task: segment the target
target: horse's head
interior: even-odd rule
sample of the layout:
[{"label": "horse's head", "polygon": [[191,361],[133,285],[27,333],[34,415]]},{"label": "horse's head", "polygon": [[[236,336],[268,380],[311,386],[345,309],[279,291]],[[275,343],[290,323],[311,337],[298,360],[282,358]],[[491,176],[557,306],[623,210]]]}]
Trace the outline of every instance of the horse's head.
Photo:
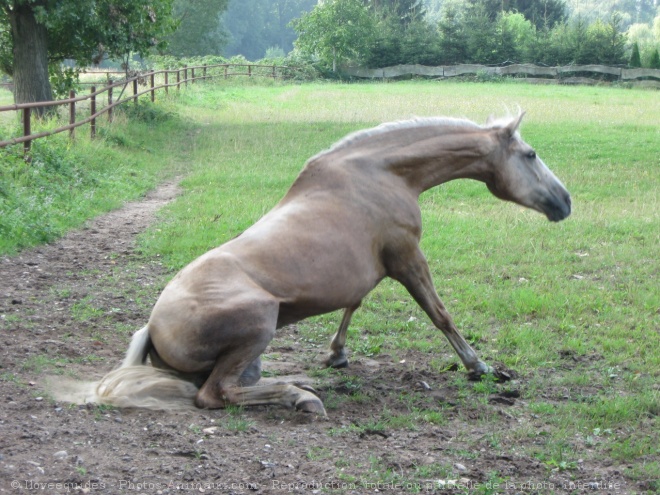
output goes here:
[{"label": "horse's head", "polygon": [[519,135],[518,128],[524,114],[522,112],[518,117],[505,124],[490,124],[495,140],[495,148],[488,158],[490,170],[485,181],[490,191],[498,198],[514,202],[545,214],[550,221],[560,221],[569,216],[571,211],[571,201],[569,193],[560,181],[537,155],[533,148],[523,141]]}]

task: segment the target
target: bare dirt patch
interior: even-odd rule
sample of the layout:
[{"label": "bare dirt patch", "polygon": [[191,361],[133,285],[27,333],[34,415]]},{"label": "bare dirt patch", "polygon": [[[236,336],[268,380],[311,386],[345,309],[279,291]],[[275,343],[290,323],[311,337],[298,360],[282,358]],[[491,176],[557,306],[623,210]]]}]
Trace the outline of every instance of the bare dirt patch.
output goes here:
[{"label": "bare dirt patch", "polygon": [[268,352],[265,368],[268,376],[295,375],[315,376],[317,390],[328,410],[328,419],[275,407],[169,413],[72,405],[51,401],[43,387],[44,375],[70,375],[83,379],[97,378],[120,363],[132,332],[144,325],[161,288],[170,276],[157,260],[147,260],[135,252],[134,238],[153,221],[156,210],[177,195],[177,185],[170,182],[140,201],[104,216],[55,243],[0,260],[0,322],[2,345],[0,367],[0,492],[61,493],[375,493],[379,492],[498,493],[633,493],[641,489],[623,475],[624,468],[609,461],[579,463],[566,472],[528,456],[521,442],[544,442],[517,381],[488,390],[474,400],[475,392],[466,386],[461,370],[431,371],[429,354],[413,353],[403,356],[353,357],[348,369],[330,372],[320,371],[321,351],[304,343],[293,326],[281,331]]}]

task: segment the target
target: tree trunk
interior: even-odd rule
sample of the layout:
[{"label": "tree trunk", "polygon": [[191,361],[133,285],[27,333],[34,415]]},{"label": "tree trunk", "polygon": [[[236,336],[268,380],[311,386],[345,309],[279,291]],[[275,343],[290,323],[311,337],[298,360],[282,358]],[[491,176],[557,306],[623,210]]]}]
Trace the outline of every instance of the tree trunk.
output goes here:
[{"label": "tree trunk", "polygon": [[[14,98],[15,103],[28,103],[53,100],[53,95],[48,76],[47,30],[45,26],[37,22],[32,8],[29,3],[14,5],[14,9],[6,9],[11,25],[13,44],[13,64]],[[46,109],[44,106],[32,110],[39,116],[43,115]]]}]

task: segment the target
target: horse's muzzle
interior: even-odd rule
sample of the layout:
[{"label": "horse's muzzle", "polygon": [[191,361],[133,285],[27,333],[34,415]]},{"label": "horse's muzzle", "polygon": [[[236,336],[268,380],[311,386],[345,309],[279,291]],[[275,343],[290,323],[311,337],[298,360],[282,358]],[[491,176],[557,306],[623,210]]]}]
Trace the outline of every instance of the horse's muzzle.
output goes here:
[{"label": "horse's muzzle", "polygon": [[559,191],[559,192],[546,196],[542,202],[543,211],[549,220],[555,222],[563,220],[569,216],[571,212],[571,201],[570,194],[564,190]]}]

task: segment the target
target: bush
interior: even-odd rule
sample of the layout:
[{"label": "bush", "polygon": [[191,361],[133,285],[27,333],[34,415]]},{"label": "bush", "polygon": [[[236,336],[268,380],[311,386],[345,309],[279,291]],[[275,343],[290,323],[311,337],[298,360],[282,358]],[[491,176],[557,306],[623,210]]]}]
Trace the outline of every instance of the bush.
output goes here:
[{"label": "bush", "polygon": [[655,49],[651,56],[649,66],[649,68],[656,69],[660,69],[660,54],[658,50],[659,49]]},{"label": "bush", "polygon": [[634,42],[632,49],[631,59],[630,57],[629,66],[632,68],[637,68],[641,67],[641,60],[639,48],[638,43]]}]

